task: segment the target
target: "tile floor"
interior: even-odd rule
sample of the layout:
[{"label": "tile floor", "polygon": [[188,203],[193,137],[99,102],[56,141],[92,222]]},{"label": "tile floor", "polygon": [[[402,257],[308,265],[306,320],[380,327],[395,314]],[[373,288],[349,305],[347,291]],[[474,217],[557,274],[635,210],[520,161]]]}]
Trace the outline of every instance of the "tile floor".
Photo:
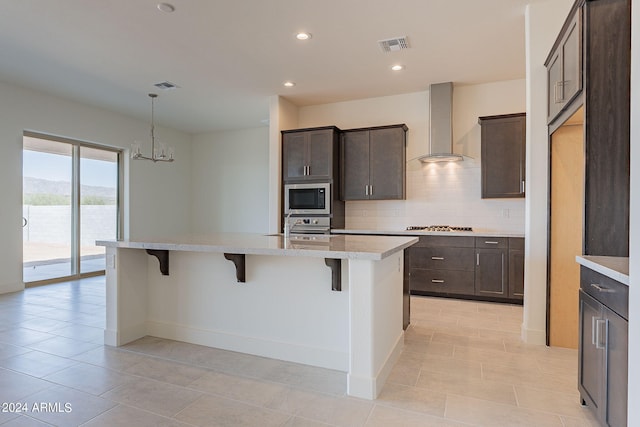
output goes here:
[{"label": "tile floor", "polygon": [[24,292],[0,295],[0,413],[0,425],[5,426],[258,426],[537,426],[596,426],[588,411],[580,406],[576,385],[576,351],[525,345],[518,340],[523,307],[422,297],[412,297],[412,324],[406,333],[405,348],[379,398],[375,402],[345,397],[346,377],[343,373],[150,337],[145,338],[118,349],[102,345],[104,321],[104,276],[77,281],[28,289]]}]

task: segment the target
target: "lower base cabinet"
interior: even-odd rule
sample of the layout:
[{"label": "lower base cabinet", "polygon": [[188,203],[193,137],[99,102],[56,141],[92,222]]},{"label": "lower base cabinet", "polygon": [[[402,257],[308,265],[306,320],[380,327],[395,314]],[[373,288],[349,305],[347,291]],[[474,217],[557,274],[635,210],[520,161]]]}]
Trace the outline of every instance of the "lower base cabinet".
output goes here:
[{"label": "lower base cabinet", "polygon": [[509,286],[509,295],[513,298],[520,299],[524,299],[524,266],[525,262],[524,239],[520,238],[509,238],[509,281],[508,279]]},{"label": "lower base cabinet", "polygon": [[594,414],[603,425],[614,427],[622,427],[627,425],[628,355],[628,290],[625,286],[582,266],[581,273],[581,288],[579,292],[580,339],[579,348],[579,390],[582,401]]},{"label": "lower base cabinet", "polygon": [[493,238],[477,237],[475,240],[476,254],[475,277],[475,295],[479,296],[509,298],[508,292],[509,290],[508,283],[508,238]]},{"label": "lower base cabinet", "polygon": [[408,249],[409,274],[404,276],[410,281],[411,293],[417,295],[458,297],[503,302],[521,302],[524,294],[524,238],[456,236],[420,236],[418,243]]},{"label": "lower base cabinet", "polygon": [[445,236],[419,236],[419,242],[409,248],[410,266],[410,287],[412,294],[425,295],[431,295],[435,294],[451,296],[474,294],[474,274],[475,260],[474,237],[466,236],[449,237]]}]

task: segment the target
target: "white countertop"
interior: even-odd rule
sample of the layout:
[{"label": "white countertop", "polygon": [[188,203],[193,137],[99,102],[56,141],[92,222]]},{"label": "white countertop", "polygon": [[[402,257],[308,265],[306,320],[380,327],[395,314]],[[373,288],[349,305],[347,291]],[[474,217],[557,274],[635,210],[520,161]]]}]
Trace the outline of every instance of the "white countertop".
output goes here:
[{"label": "white countertop", "polygon": [[588,256],[576,256],[576,261],[580,264],[588,268],[604,275],[612,279],[629,286],[629,257]]},{"label": "white countertop", "polygon": [[425,235],[448,236],[461,236],[484,237],[506,237],[523,238],[526,236],[522,233],[505,232],[495,231],[459,231],[449,232],[451,231],[440,232],[416,230],[383,230],[361,229],[332,229],[331,234],[348,234],[371,235],[423,236]]},{"label": "white countertop", "polygon": [[343,259],[381,260],[416,243],[419,239],[409,236],[319,235],[293,235],[286,239],[281,235],[272,235],[241,233],[218,233],[209,235],[183,236],[165,238],[154,238],[117,241],[109,240],[100,240],[95,243],[99,246],[122,248],[201,252],[219,252],[239,254],[315,257]]}]

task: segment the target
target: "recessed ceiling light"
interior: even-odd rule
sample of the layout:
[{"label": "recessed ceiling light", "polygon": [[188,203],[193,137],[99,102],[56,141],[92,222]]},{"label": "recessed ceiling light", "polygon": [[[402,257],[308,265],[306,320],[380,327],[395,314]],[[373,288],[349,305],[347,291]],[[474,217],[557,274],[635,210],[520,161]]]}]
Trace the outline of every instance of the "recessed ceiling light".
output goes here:
[{"label": "recessed ceiling light", "polygon": [[157,6],[158,10],[163,11],[161,12],[171,13],[175,11],[175,6],[169,3],[158,3]]},{"label": "recessed ceiling light", "polygon": [[299,40],[307,40],[311,39],[312,35],[310,33],[304,32],[300,32],[296,34],[296,38]]},{"label": "recessed ceiling light", "polygon": [[404,69],[404,66],[399,64],[395,64],[397,65],[394,65],[390,68],[394,71],[400,71]]},{"label": "recessed ceiling light", "polygon": [[286,87],[291,87],[295,86],[295,82],[289,81],[287,81],[282,84]]}]

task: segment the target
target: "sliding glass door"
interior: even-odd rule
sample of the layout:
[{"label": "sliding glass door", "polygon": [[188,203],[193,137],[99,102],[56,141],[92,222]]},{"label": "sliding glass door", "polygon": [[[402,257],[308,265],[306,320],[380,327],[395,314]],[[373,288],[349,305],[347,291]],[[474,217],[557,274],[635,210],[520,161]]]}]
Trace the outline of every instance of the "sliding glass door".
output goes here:
[{"label": "sliding glass door", "polygon": [[95,240],[114,239],[119,238],[120,211],[119,194],[121,151],[65,139],[29,133],[25,133],[23,143],[23,279],[25,283],[43,283],[103,273],[105,268],[104,248],[95,246]]},{"label": "sliding glass door", "polygon": [[24,281],[29,282],[45,280],[57,277],[65,277],[73,274],[71,261],[73,236],[72,227],[72,207],[73,145],[25,137],[23,155],[23,255]]},{"label": "sliding glass door", "polygon": [[79,178],[80,184],[80,195],[79,202],[80,210],[79,233],[79,247],[80,273],[87,273],[105,270],[105,247],[95,245],[95,240],[112,240],[118,238],[118,161],[119,153],[106,150],[80,146],[79,150],[80,168]]}]

